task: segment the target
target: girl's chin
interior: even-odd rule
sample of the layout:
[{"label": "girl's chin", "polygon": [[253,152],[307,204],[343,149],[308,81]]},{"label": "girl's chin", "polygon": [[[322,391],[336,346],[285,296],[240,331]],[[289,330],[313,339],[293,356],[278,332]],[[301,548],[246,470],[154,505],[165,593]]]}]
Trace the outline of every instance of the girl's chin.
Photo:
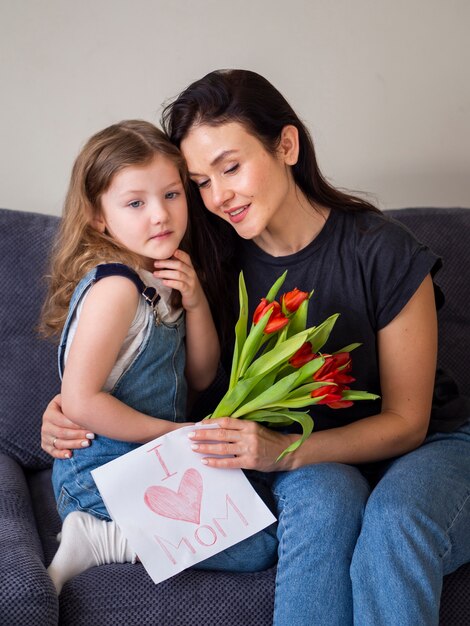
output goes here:
[{"label": "girl's chin", "polygon": [[142,268],[152,272],[157,270],[156,269],[154,265],[155,261],[165,261],[170,259],[174,256],[173,255],[173,254],[164,257],[160,256],[151,258],[151,259],[147,258],[142,261]]},{"label": "girl's chin", "polygon": [[175,253],[178,249],[178,247],[172,248],[173,247],[169,248],[162,249],[158,252],[156,252],[152,256],[152,261],[164,261],[173,258]]}]

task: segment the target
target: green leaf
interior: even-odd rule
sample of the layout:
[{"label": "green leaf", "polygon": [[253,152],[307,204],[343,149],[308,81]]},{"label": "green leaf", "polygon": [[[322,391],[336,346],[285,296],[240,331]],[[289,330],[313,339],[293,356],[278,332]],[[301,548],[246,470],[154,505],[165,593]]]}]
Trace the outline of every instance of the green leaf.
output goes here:
[{"label": "green leaf", "polygon": [[282,400],[272,404],[267,404],[263,407],[266,409],[271,409],[277,411],[285,409],[293,409],[304,408],[312,405],[317,403],[319,401],[313,401],[310,395],[306,395],[301,398],[290,400]]},{"label": "green leaf", "polygon": [[346,390],[342,392],[342,399],[347,400],[353,401],[360,400],[375,400],[380,398],[380,396],[375,394],[370,393],[365,391],[355,390]]},{"label": "green leaf", "polygon": [[340,350],[336,350],[333,354],[336,354],[344,352],[348,352],[348,353],[361,346],[363,344],[361,343],[353,343],[346,346]]},{"label": "green leaf", "polygon": [[276,281],[271,288],[268,293],[266,297],[266,298],[269,302],[273,302],[276,297],[279,290],[284,282],[287,275],[287,269]]},{"label": "green leaf", "polygon": [[285,341],[277,345],[267,353],[260,356],[256,359],[246,371],[246,375],[251,377],[263,373],[267,373],[282,366],[301,346],[307,339],[309,330],[309,329],[308,329]]},{"label": "green leaf", "polygon": [[[269,335],[265,335],[266,343],[265,347],[261,351],[259,356],[261,356],[261,354],[266,354],[276,346],[278,342],[279,339],[279,335],[288,327],[284,327],[279,333],[279,331],[275,333]],[[262,342],[261,347],[263,344]]]},{"label": "green leaf", "polygon": [[252,324],[251,328],[243,347],[239,362],[236,378],[237,380],[244,376],[247,369],[258,352],[265,339],[264,331],[267,324],[272,313],[272,309],[264,314],[256,325]]},{"label": "green leaf", "polygon": [[259,381],[256,385],[250,392],[244,401],[247,403],[258,397],[259,395],[268,389],[273,386],[276,381],[276,372],[273,371],[267,374],[259,376]]},{"label": "green leaf", "polygon": [[298,370],[300,374],[298,384],[302,383],[305,381],[310,379],[321,367],[325,363],[325,358],[321,356],[309,362],[304,365]]},{"label": "green leaf", "polygon": [[268,405],[275,404],[277,400],[280,400],[285,397],[294,386],[298,377],[298,372],[294,372],[294,373],[282,379],[278,382],[262,393],[256,398],[249,402],[240,406],[232,415],[232,417],[241,417],[252,411],[253,411],[263,408]]},{"label": "green leaf", "polygon": [[224,395],[210,417],[213,418],[228,416],[233,416],[233,412],[248,395],[253,388],[261,381],[263,375],[240,380],[235,386]]},{"label": "green leaf", "polygon": [[246,340],[248,315],[248,297],[243,272],[240,272],[239,279],[239,306],[240,304],[239,318],[235,327],[235,341],[230,378],[229,389],[233,388],[237,380],[238,365],[239,363],[241,353]]},{"label": "green leaf", "polygon": [[301,386],[298,386],[290,392],[286,398],[286,400],[296,399],[309,396],[311,392],[321,387],[328,385],[334,385],[335,383],[320,381],[316,382],[312,382]]},{"label": "green leaf", "polygon": [[299,448],[310,435],[313,429],[314,423],[312,417],[308,413],[293,411],[286,413],[292,420],[300,424],[302,428],[302,436],[296,441],[286,448],[279,456],[276,460],[276,463],[289,453],[294,451]]},{"label": "green leaf", "polygon": [[279,368],[276,373],[276,380],[279,380],[285,376],[295,371],[299,372],[299,379],[297,382],[297,387],[303,383],[307,380],[310,380],[315,373],[319,370],[326,360],[323,356],[319,356],[319,357],[310,361],[304,365],[300,368],[295,368],[291,366],[288,362],[284,365]]},{"label": "green leaf", "polygon": [[288,322],[290,323],[285,326],[279,331],[278,330],[277,336],[276,345],[284,341],[288,336],[288,330],[290,326],[291,322],[291,321]]},{"label": "green leaf", "polygon": [[287,362],[287,363],[281,366],[276,370],[274,371],[275,377],[275,382],[294,372],[295,371],[300,371],[300,370],[293,367]]},{"label": "green leaf", "polygon": [[263,407],[266,409],[281,410],[285,408],[290,409],[305,408],[303,407],[312,406],[319,403],[319,401],[326,396],[321,396],[317,398],[312,398],[310,394],[305,395],[297,398],[280,400],[275,403],[271,405],[267,404]]},{"label": "green leaf", "polygon": [[258,410],[249,413],[243,418],[251,421],[262,422],[278,427],[287,426],[292,424],[292,419],[286,417],[284,413],[278,413],[271,410],[270,411],[264,410]]},{"label": "green leaf", "polygon": [[[312,398],[309,392],[302,396],[297,394],[297,390],[295,390],[283,400],[279,400],[272,404],[266,404],[263,408],[268,409],[276,410],[284,408],[294,409],[308,406],[312,406],[319,403],[325,396],[325,395]],[[357,401],[362,400],[374,400],[380,398],[378,395],[363,391],[357,390],[344,390],[341,395],[343,400]],[[329,384],[335,384],[323,381],[319,383],[311,383],[311,385],[304,385],[305,389],[311,388],[312,390],[321,386],[325,386]]]},{"label": "green leaf", "polygon": [[281,411],[275,413],[263,410],[249,413],[244,418],[252,421],[263,422],[276,426],[286,426],[295,423],[299,423],[302,428],[302,433],[301,437],[282,452],[276,460],[276,462],[283,458],[287,454],[297,449],[310,435],[313,429],[314,423],[312,418],[308,413],[296,411]]},{"label": "green leaf", "polygon": [[312,345],[312,351],[316,353],[321,349],[328,339],[331,332],[340,314],[334,314],[328,318],[322,323],[318,326],[311,328],[308,337],[308,341],[310,341]]}]

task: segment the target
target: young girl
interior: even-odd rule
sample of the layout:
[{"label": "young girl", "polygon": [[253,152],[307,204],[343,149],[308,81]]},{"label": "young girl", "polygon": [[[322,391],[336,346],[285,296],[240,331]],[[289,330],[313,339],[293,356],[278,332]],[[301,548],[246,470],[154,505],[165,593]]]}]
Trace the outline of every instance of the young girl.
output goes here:
[{"label": "young girl", "polygon": [[[64,582],[92,566],[104,563],[133,561],[133,554],[120,530],[111,520],[90,472],[95,468],[135,448],[140,444],[185,425],[187,384],[194,390],[202,390],[210,384],[215,375],[219,357],[219,344],[208,303],[189,256],[187,236],[188,216],[185,186],[187,181],[184,163],[179,152],[156,127],[147,122],[130,120],[111,126],[93,136],[86,144],[74,164],[62,221],[52,260],[48,295],[43,309],[42,326],[51,334],[61,333],[59,352],[59,371],[62,378],[62,397],[64,409],[80,426],[99,434],[92,445],[78,451],[68,459],[55,460],[53,471],[53,483],[59,514],[64,521],[60,547],[48,570],[59,594]],[[160,270],[161,281],[152,275],[155,263]]]}]

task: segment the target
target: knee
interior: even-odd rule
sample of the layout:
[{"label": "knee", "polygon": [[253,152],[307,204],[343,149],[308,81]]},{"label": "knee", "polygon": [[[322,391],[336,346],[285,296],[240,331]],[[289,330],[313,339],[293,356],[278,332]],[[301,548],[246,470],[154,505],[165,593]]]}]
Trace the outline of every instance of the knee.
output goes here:
[{"label": "knee", "polygon": [[348,528],[353,534],[360,528],[364,510],[370,490],[367,482],[356,468],[346,465],[335,463],[325,463],[309,466],[281,474],[274,482],[273,491],[278,504],[278,514],[283,515],[288,515],[291,523],[296,521],[296,525],[315,522],[323,531],[334,532],[342,532],[341,529]]},{"label": "knee", "polygon": [[372,493],[365,508],[361,533],[358,544],[358,552],[363,551],[368,554],[374,549],[388,549],[395,550],[400,545],[412,543],[416,544],[427,543],[426,538],[436,534],[438,527],[425,503],[420,503],[418,493],[406,485],[402,485],[391,488],[390,484],[383,485],[379,483]]}]

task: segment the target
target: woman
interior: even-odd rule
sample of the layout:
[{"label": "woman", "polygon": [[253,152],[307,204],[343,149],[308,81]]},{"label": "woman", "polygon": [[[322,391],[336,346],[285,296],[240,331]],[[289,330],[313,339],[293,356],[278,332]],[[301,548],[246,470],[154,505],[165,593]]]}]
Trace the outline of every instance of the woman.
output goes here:
[{"label": "woman", "polygon": [[[215,242],[224,237],[218,255],[232,277],[243,269],[252,308],[284,269],[289,269],[284,289],[316,290],[310,308],[309,326],[333,313],[341,313],[327,348],[332,351],[357,340],[363,344],[353,358],[358,387],[381,395],[381,402],[363,402],[338,412],[316,406],[312,411],[316,426],[312,435],[299,449],[276,463],[275,459],[299,434],[276,432],[250,422],[223,417],[215,441],[205,442],[203,430],[194,435],[193,447],[205,463],[218,468],[240,467],[269,473],[277,504],[279,549],[274,624],[437,624],[443,576],[470,559],[469,509],[470,475],[470,415],[457,415],[452,433],[429,433],[437,347],[436,309],[432,277],[441,261],[405,229],[385,217],[369,203],[334,189],[320,174],[309,133],[281,94],[265,79],[251,71],[215,71],[189,86],[164,112],[164,126],[172,141],[182,149],[192,178],[208,211],[225,222],[206,214],[196,216]],[[43,448],[55,456],[78,445],[87,433],[67,421],[55,399],[44,415]],[[233,323],[233,303],[218,297],[221,337]],[[210,302],[227,287],[215,278]],[[229,247],[226,224],[238,235]],[[51,449],[54,436],[59,451]]]}]

